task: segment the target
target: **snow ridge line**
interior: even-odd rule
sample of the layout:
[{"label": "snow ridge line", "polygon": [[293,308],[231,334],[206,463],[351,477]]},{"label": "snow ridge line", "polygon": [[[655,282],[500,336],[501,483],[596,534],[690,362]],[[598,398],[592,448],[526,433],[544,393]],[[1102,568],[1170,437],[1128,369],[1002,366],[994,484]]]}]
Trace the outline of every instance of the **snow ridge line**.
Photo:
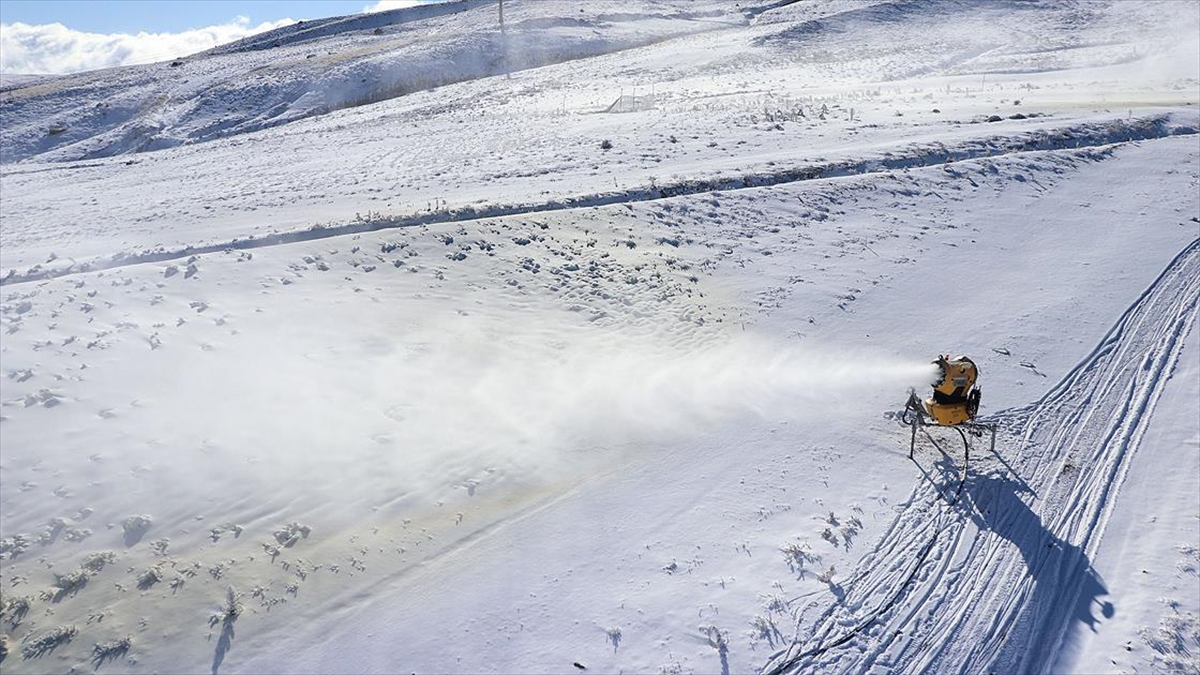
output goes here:
[{"label": "snow ridge line", "polygon": [[[800,640],[772,656],[763,673],[813,671],[863,672],[879,665],[897,671],[1044,672],[1055,666],[1069,630],[1079,621],[1093,623],[1092,608],[1108,591],[1090,565],[1133,456],[1149,424],[1163,384],[1168,379],[1200,308],[1200,242],[1198,238],[1177,254],[1159,276],[1120,317],[1096,348],[1036,403],[1001,412],[996,420],[1003,428],[1022,427],[1019,457],[1011,470],[999,455],[968,479],[966,504],[956,507],[947,502],[931,521],[922,510],[908,509],[898,517],[875,549],[861,560],[853,587],[818,617],[808,640],[825,643],[796,655]],[[895,559],[897,550],[913,571],[897,580],[891,569],[878,569],[876,559]],[[852,616],[865,599],[887,592],[890,598],[859,620]],[[865,637],[860,651],[817,659],[857,637]],[[928,479],[915,486],[909,505],[936,489]],[[825,642],[831,632],[853,620],[856,627],[832,642]],[[935,532],[917,552],[917,543],[924,541],[931,522]],[[904,611],[890,617],[886,614],[900,602]],[[1019,494],[1032,494],[1030,505]],[[955,535],[940,542],[947,530]]]},{"label": "snow ridge line", "polygon": [[592,207],[637,203],[705,193],[731,191],[827,179],[884,174],[895,170],[916,169],[1039,151],[1079,150],[1093,159],[1105,158],[1116,146],[1126,143],[1199,133],[1195,127],[1172,124],[1166,114],[1149,117],[1038,130],[1015,136],[993,136],[949,148],[940,143],[913,147],[901,156],[886,152],[883,157],[805,165],[780,170],[680,180],[673,183],[562,198],[539,203],[464,206],[443,211],[400,215],[366,214],[345,223],[317,224],[307,229],[212,243],[120,253],[84,261],[64,258],[53,268],[40,263],[21,273],[11,267],[0,280],[0,287],[70,275],[234,250],[247,250],[400,228],[466,222],[477,220]]}]

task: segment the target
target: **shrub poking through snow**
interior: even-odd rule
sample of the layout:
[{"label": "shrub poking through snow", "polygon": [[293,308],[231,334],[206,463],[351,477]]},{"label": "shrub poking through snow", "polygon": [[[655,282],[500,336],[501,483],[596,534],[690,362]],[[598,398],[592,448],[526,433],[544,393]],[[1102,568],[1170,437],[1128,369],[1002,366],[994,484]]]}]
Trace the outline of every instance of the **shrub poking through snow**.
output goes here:
[{"label": "shrub poking through snow", "polygon": [[54,595],[56,601],[67,595],[74,595],[86,585],[88,580],[88,575],[85,570],[81,569],[60,575],[55,575],[54,587],[59,590]]},{"label": "shrub poking through snow", "polygon": [[307,539],[311,532],[311,527],[294,522],[280,528],[274,533],[274,537],[278,543],[288,548],[292,547],[302,538]]},{"label": "shrub poking through snow", "polygon": [[81,570],[91,574],[99,573],[107,564],[112,563],[115,559],[115,554],[110,551],[103,551],[89,554],[83,560],[81,564]]},{"label": "shrub poking through snow", "polygon": [[726,634],[714,625],[699,627],[700,632],[704,633],[707,637],[709,646],[719,651],[725,651],[728,647],[728,638]]},{"label": "shrub poking through snow", "polygon": [[51,652],[58,647],[69,642],[78,632],[74,626],[59,626],[27,641],[21,650],[23,658],[28,659],[40,657]]},{"label": "shrub poking through snow", "polygon": [[836,574],[836,569],[832,564],[831,566],[817,575],[817,580],[822,583],[829,584],[831,583]]},{"label": "shrub poking through snow", "polygon": [[0,606],[0,617],[6,618],[11,627],[15,628],[28,613],[31,608],[32,600],[29,596],[7,597]]},{"label": "shrub poking through snow", "polygon": [[123,521],[122,526],[123,531],[127,536],[138,535],[145,532],[153,523],[152,519],[149,515],[142,514],[130,516]]},{"label": "shrub poking through snow", "polygon": [[781,548],[785,561],[793,573],[798,575],[804,579],[807,564],[821,561],[821,556],[813,553],[810,549],[808,543],[803,543],[788,543]]},{"label": "shrub poking through snow", "polygon": [[137,577],[137,586],[139,590],[146,590],[150,588],[155,584],[163,580],[164,576],[160,567],[156,565],[141,572]]},{"label": "shrub poking through snow", "polygon": [[750,622],[751,629],[749,634],[752,646],[765,640],[772,647],[774,647],[776,640],[782,641],[783,637],[771,616],[756,615]]},{"label": "shrub poking through snow", "polygon": [[240,601],[240,594],[235,590],[233,586],[228,586],[225,601],[215,613],[210,618],[209,625],[214,626],[221,623],[225,626],[230,626],[238,619],[243,611],[243,607]]},{"label": "shrub poking through snow", "polygon": [[1189,612],[1170,614],[1161,619],[1157,631],[1144,626],[1138,631],[1139,635],[1147,646],[1154,650],[1151,663],[1153,672],[1178,673],[1195,673],[1200,666],[1200,618]]},{"label": "shrub poking through snow", "polygon": [[122,637],[102,643],[94,644],[92,660],[95,668],[97,669],[107,661],[114,660],[123,656],[128,652],[132,644],[132,636],[127,635]]}]

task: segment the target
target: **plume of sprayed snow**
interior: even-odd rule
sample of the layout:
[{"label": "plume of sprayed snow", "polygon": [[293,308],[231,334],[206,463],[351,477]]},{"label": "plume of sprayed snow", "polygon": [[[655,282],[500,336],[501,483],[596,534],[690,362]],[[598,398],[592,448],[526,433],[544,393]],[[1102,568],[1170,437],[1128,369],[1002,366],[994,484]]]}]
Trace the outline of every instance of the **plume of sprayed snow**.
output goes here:
[{"label": "plume of sprayed snow", "polygon": [[546,344],[539,336],[459,335],[452,341],[402,353],[375,371],[381,382],[391,382],[390,433],[397,451],[384,462],[413,492],[428,494],[485,471],[522,482],[553,480],[592,461],[602,462],[623,447],[650,448],[733,424],[756,420],[828,421],[831,416],[877,418],[881,411],[893,408],[907,387],[925,386],[934,379],[936,367],[926,361],[906,361],[880,354],[780,345],[764,339],[746,338],[685,349],[615,336]]},{"label": "plume of sprayed snow", "polygon": [[878,392],[888,392],[893,399],[896,391],[930,382],[935,370],[931,364],[899,362],[879,355],[842,353],[818,348],[783,347],[764,340],[748,338],[682,351],[645,345],[571,345],[555,354],[525,363],[497,362],[472,377],[472,385],[462,390],[473,418],[505,436],[531,443],[555,444],[584,439],[612,442],[670,437],[705,431],[740,418],[797,419],[812,415],[828,415],[837,410],[865,413]]},{"label": "plume of sprayed snow", "polygon": [[290,486],[318,502],[386,502],[389,495],[406,494],[410,503],[428,503],[469,482],[530,486],[560,480],[611,462],[632,449],[642,453],[721,428],[760,420],[826,423],[835,418],[866,421],[895,408],[909,386],[927,386],[937,369],[926,361],[906,361],[878,353],[782,344],[752,336],[685,347],[650,339],[558,329],[518,329],[485,320],[473,325],[461,319],[395,336],[366,351],[353,344],[338,347],[332,355],[317,357],[323,347],[282,342],[256,344],[243,355],[227,352],[218,369],[210,365],[186,376],[194,390],[157,405],[155,416],[164,425],[146,431],[163,442],[194,446],[200,438],[206,450],[192,459],[175,458],[176,478],[160,473],[156,478],[199,486],[217,481],[243,492]]}]

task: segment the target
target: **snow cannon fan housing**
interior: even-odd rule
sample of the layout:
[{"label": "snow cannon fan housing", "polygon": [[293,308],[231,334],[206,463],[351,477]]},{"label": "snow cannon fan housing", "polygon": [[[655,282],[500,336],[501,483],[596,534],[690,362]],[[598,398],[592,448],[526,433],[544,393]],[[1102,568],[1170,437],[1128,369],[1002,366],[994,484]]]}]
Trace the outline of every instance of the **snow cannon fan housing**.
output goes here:
[{"label": "snow cannon fan housing", "polygon": [[941,356],[934,362],[939,368],[939,377],[933,384],[932,398],[925,400],[924,405],[931,418],[939,425],[953,426],[969,422],[974,419],[978,411],[981,392],[975,386],[978,376],[978,368],[972,360],[966,357],[950,360],[948,356]]},{"label": "snow cannon fan housing", "polygon": [[966,357],[952,359],[948,355],[940,356],[933,363],[938,366],[938,376],[931,384],[933,389],[932,397],[922,401],[914,390],[910,389],[902,420],[911,427],[909,458],[914,458],[918,430],[927,425],[952,428],[958,432],[964,443],[964,481],[967,473],[966,463],[970,455],[970,445],[966,435],[982,436],[985,431],[990,432],[990,450],[995,451],[996,428],[995,424],[977,422],[975,418],[980,404],[981,392],[975,386],[978,376],[978,368],[972,360]]}]

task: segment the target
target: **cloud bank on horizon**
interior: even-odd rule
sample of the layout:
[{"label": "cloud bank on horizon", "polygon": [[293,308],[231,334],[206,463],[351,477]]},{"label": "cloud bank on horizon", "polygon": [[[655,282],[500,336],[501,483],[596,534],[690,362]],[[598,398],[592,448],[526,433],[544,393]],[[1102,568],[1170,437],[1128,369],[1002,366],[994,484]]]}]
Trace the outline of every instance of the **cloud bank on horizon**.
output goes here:
[{"label": "cloud bank on horizon", "polygon": [[0,25],[0,72],[27,74],[65,74],[128,65],[150,63],[188,55],[258,33],[294,23],[293,19],[288,18],[251,25],[248,17],[240,16],[227,23],[173,33],[101,34],[74,30],[60,23],[33,25],[18,23]]},{"label": "cloud bank on horizon", "polygon": [[[60,23],[34,25],[18,22],[0,24],[0,74],[66,74],[121,66],[151,63],[189,55],[256,34],[295,23],[295,19],[287,18],[251,24],[249,17],[239,16],[225,23],[173,33],[94,33],[76,30]],[[418,0],[380,0],[363,8],[362,12],[378,12],[424,4]]]}]

